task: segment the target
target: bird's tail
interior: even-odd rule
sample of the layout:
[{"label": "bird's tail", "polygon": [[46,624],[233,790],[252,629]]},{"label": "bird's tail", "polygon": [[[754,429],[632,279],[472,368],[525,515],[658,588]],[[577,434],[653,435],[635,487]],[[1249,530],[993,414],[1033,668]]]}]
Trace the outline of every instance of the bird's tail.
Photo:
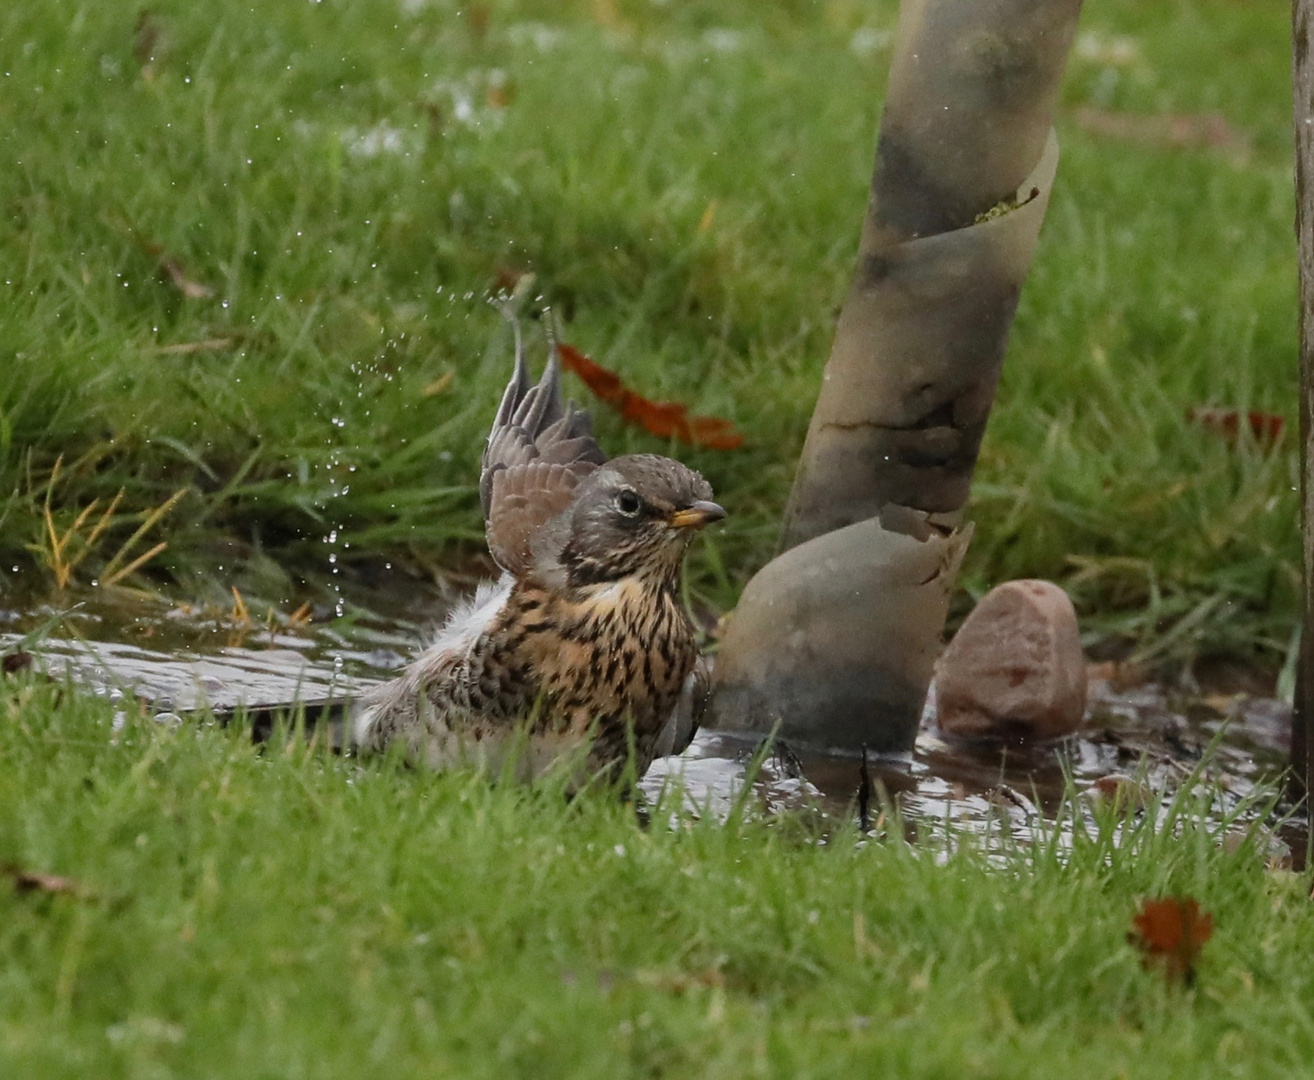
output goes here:
[{"label": "bird's tail", "polygon": [[266,743],[280,727],[292,728],[301,727],[306,733],[322,739],[326,737],[333,750],[340,751],[350,745],[349,721],[354,700],[346,697],[306,701],[283,702],[254,706],[241,706],[213,709],[213,716],[222,726],[241,725],[250,727],[252,743]]}]

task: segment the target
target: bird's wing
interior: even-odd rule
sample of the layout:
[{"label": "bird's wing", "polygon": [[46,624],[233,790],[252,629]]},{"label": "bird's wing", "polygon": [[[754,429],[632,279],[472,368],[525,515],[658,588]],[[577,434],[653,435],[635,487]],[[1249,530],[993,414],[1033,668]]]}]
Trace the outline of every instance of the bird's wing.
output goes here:
[{"label": "bird's wing", "polygon": [[675,707],[658,736],[654,749],[654,757],[678,756],[691,744],[700,727],[705,714],[711,691],[711,669],[706,657],[699,655],[693,668],[685,680]]},{"label": "bird's wing", "polygon": [[590,416],[572,401],[563,405],[560,386],[560,367],[555,344],[551,344],[549,362],[538,384],[531,386],[518,325],[516,329],[515,367],[492,426],[483,458],[480,491],[489,550],[500,567],[519,577],[532,569],[534,539],[542,527],[570,507],[579,481],[607,460],[593,437]]}]

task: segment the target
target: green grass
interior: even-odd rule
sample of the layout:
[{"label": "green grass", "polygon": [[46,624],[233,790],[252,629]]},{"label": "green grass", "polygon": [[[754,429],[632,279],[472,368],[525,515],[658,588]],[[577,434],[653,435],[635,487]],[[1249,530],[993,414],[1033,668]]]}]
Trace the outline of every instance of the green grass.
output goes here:
[{"label": "green grass", "polygon": [[[598,791],[567,802],[559,789],[494,786],[481,777],[334,758],[293,738],[257,751],[240,733],[135,720],[113,733],[110,705],[22,677],[0,680],[0,863],[71,878],[78,893],[19,892],[0,874],[0,1074],[11,1080],[66,1077],[491,1077],[762,1076],[1041,1077],[1284,1076],[1300,1073],[1314,1052],[1314,917],[1305,876],[1267,870],[1250,843],[1228,855],[1187,796],[1170,817],[1128,823],[1120,846],[1111,814],[1064,853],[1058,844],[1003,845],[992,864],[972,842],[945,859],[896,839],[866,841],[839,824],[824,844],[805,818],[766,822],[750,810],[724,825],[708,820],[640,829],[632,809]],[[1171,987],[1123,940],[1141,898],[1189,893],[1216,919],[1193,989]]]},{"label": "green grass", "polygon": [[[44,504],[61,531],[93,500],[126,489],[120,515],[74,576],[89,583],[147,511],[179,489],[187,494],[136,550],[167,538],[146,579],[188,596],[237,584],[264,600],[289,603],[296,579],[364,559],[387,558],[417,574],[441,572],[479,547],[474,489],[479,446],[509,362],[505,331],[483,300],[501,268],[532,269],[574,342],[648,392],[737,420],[749,441],[738,454],[677,450],[711,479],[733,518],[692,560],[693,590],[720,609],[769,555],[854,255],[871,162],[896,5],[695,3],[427,3],[151,4],[155,41],[134,52],[139,3],[26,0],[0,10],[0,208],[0,590],[48,589]],[[1061,172],[982,454],[973,512],[980,526],[962,580],[971,595],[1008,576],[1049,575],[1071,588],[1093,637],[1114,635],[1180,661],[1213,651],[1281,661],[1297,617],[1298,559],[1295,438],[1272,450],[1227,444],[1183,419],[1195,404],[1267,409],[1295,421],[1295,270],[1289,136],[1289,6],[1281,1],[1106,2],[1087,9],[1063,94]],[[1135,115],[1220,112],[1247,148],[1174,147],[1093,134],[1076,122],[1083,105]],[[609,451],[674,449],[602,415],[598,426]],[[159,273],[155,244],[214,296],[186,297]],[[168,347],[220,339],[214,351],[169,352]]]},{"label": "green grass", "polygon": [[[427,3],[152,4],[153,58],[133,56],[140,3],[25,0],[0,6],[0,596],[47,594],[54,585],[50,537],[125,490],[116,516],[71,573],[80,587],[167,539],[137,581],[186,597],[239,585],[252,604],[293,602],[299,579],[385,558],[418,575],[460,565],[480,543],[474,484],[480,444],[509,363],[505,330],[482,299],[504,268],[534,271],[574,342],[648,392],[737,420],[749,444],[734,455],[675,449],[598,414],[608,450],[675,450],[709,476],[734,516],[691,560],[693,592],[722,608],[768,556],[854,257],[896,4],[568,2]],[[1306,877],[1267,871],[1249,846],[1227,855],[1187,801],[1173,821],[1139,822],[1115,851],[1110,820],[1063,855],[1052,845],[1006,848],[994,864],[970,843],[950,857],[838,828],[823,845],[807,818],[639,828],[632,812],[600,792],[579,798],[330,757],[291,740],[256,752],[236,733],[133,721],[114,735],[107,704],[20,678],[0,680],[0,863],[72,877],[79,895],[19,893],[0,875],[0,1076],[955,1076],[1292,1076],[1314,1056],[1314,924]],[[1230,446],[1183,419],[1196,404],[1265,409],[1295,420],[1295,272],[1289,144],[1289,5],[1278,0],[1105,1],[1086,10],[1058,121],[1064,159],[978,470],[965,596],[1011,575],[1051,575],[1073,591],[1090,630],[1180,662],[1215,651],[1276,662],[1289,650],[1299,591],[1295,444]],[[1194,894],[1217,920],[1195,990],[1169,989],[1123,941],[1141,897]],[[1240,148],[1176,147],[1094,134],[1080,123],[1082,106],[1140,116],[1222,112]],[[159,273],[158,247],[213,296],[188,298]],[[182,500],[129,548],[132,533],[178,490]],[[78,558],[94,515],[73,532],[66,557]]]}]

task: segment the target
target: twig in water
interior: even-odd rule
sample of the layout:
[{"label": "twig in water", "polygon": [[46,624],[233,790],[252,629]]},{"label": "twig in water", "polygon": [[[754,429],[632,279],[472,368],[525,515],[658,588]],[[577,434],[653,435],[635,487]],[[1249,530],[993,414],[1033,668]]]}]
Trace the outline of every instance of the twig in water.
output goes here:
[{"label": "twig in water", "polygon": [[862,745],[862,756],[859,774],[860,782],[858,793],[859,823],[861,833],[866,834],[871,830],[870,811],[870,804],[873,788],[868,767],[867,744]]},{"label": "twig in water", "polygon": [[803,765],[797,754],[784,740],[776,739],[773,744],[773,766],[778,773],[789,779],[800,779],[803,775]]}]

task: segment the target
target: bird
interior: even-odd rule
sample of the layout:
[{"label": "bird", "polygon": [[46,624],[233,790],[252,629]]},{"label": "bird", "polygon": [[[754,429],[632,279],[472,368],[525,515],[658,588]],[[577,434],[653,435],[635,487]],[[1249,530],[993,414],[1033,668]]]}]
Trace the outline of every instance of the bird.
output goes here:
[{"label": "bird", "polygon": [[515,367],[497,409],[482,457],[479,491],[489,551],[502,573],[499,580],[482,584],[471,600],[455,609],[433,642],[394,679],[362,693],[347,714],[350,742],[358,752],[382,752],[399,745],[407,760],[436,769],[468,764],[498,772],[509,766],[521,780],[539,776],[568,756],[588,777],[614,781],[623,775],[631,757],[640,777],[658,754],[680,751],[691,739],[708,685],[692,622],[682,599],[683,559],[692,537],[704,527],[727,517],[702,474],[669,457],[643,453],[607,458],[594,437],[590,415],[573,401],[562,404],[560,351],[549,333],[547,365],[537,383],[531,383],[520,327],[514,321]]}]

